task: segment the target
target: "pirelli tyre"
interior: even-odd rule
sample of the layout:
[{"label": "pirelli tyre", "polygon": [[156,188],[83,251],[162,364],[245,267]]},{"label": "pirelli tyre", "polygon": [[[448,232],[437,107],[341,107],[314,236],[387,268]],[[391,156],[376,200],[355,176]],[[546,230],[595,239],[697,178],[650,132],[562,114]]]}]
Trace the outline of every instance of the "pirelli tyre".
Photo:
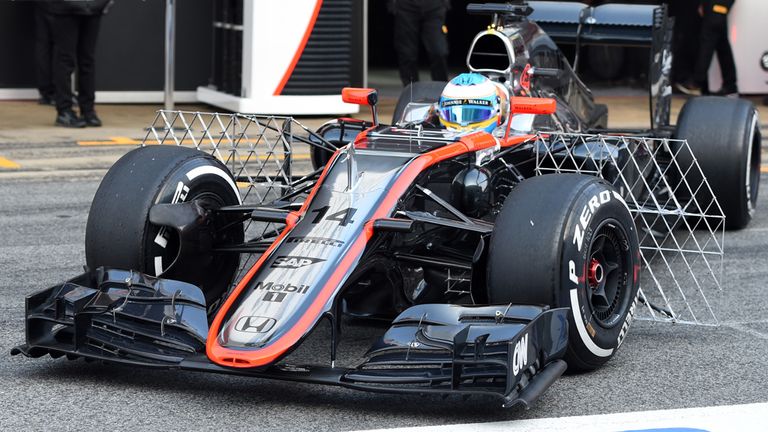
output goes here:
[{"label": "pirelli tyre", "polygon": [[[689,167],[694,156],[702,170],[689,170],[685,178],[689,187],[677,187],[677,195],[684,200],[690,200],[690,192],[694,192],[700,211],[709,214],[719,213],[716,206],[710,205],[712,196],[708,189],[699,187],[702,183],[701,172],[707,180],[725,216],[725,228],[731,230],[741,229],[747,226],[753,216],[757,203],[760,175],[761,153],[761,136],[757,112],[752,103],[746,100],[721,97],[700,97],[689,99],[682,109],[678,119],[676,138],[688,141],[691,151],[679,151],[676,156],[681,167]],[[704,221],[694,221],[694,226],[700,226]]]},{"label": "pirelli tyre", "polygon": [[398,123],[402,117],[408,104],[412,102],[419,103],[434,103],[438,102],[447,83],[442,81],[433,81],[429,82],[419,81],[407,85],[401,92],[393,113],[392,124]]},{"label": "pirelli tyre", "polygon": [[168,204],[197,201],[207,210],[240,203],[239,191],[228,169],[212,156],[195,149],[176,146],[147,146],[130,151],[116,162],[105,175],[92,201],[86,228],[85,252],[87,265],[91,268],[103,266],[134,270],[147,274],[190,282],[201,288],[205,295],[209,313],[213,311],[228,288],[238,268],[240,257],[236,254],[220,254],[212,252],[212,244],[234,244],[243,242],[243,223],[218,219],[200,240],[192,269],[179,258],[180,244],[178,232],[172,228],[152,224],[149,219],[150,210],[154,204]]},{"label": "pirelli tyre", "polygon": [[568,349],[565,358],[570,371],[584,371],[596,369],[610,359],[620,346],[633,320],[639,285],[640,254],[636,229],[626,204],[612,186],[598,178],[572,174],[551,174],[525,180],[509,194],[497,219],[490,241],[487,272],[487,297],[491,304],[540,304],[570,308]]}]

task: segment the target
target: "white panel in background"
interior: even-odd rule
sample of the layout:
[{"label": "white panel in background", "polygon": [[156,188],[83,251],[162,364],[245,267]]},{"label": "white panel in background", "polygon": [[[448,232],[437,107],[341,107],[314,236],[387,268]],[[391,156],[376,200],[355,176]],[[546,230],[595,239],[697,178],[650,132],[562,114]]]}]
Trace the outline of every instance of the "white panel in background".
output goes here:
[{"label": "white panel in background", "polygon": [[[768,72],[761,68],[761,56],[768,51],[768,0],[737,0],[733,7],[729,17],[729,36],[736,64],[737,74],[737,84],[741,94],[768,94]],[[722,79],[716,53],[709,73],[709,86],[711,91],[717,91],[722,86]]]},{"label": "white panel in background", "polygon": [[[244,85],[250,90],[246,97],[257,97],[272,96],[290,65],[298,50],[309,25],[318,0],[259,0],[251,2],[244,12],[252,14],[243,18],[252,22],[250,28],[254,36],[251,49],[250,74],[243,76]],[[245,84],[246,79],[251,82]]]}]

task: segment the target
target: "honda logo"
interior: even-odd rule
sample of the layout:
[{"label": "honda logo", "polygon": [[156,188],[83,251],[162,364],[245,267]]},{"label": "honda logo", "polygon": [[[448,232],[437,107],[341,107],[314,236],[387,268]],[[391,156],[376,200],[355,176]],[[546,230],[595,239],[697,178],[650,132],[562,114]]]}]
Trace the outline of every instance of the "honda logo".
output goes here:
[{"label": "honda logo", "polygon": [[276,320],[272,318],[257,316],[244,316],[239,319],[236,324],[235,329],[242,332],[261,333],[265,333],[269,331],[274,327]]}]

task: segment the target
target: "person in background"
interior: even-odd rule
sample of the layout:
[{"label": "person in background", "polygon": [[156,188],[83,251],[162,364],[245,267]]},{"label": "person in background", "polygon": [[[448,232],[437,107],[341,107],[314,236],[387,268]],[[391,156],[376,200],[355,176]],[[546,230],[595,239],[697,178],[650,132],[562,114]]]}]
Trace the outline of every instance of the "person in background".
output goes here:
[{"label": "person in background", "polygon": [[447,12],[450,7],[450,0],[388,0],[388,10],[395,16],[394,33],[394,43],[399,65],[400,78],[404,86],[419,80],[418,67],[419,44],[421,40],[429,57],[431,77],[433,81],[448,81],[447,60],[448,51],[447,30],[445,22]]},{"label": "person in background", "polygon": [[47,12],[47,2],[38,2],[35,6],[35,46],[36,74],[39,96],[38,103],[42,105],[55,105],[55,88],[53,82],[52,70],[53,44],[53,38],[51,32],[51,26],[50,17]]},{"label": "person in background", "polygon": [[670,17],[674,17],[674,34],[672,42],[673,61],[672,76],[673,82],[682,84],[687,83],[693,80],[694,69],[697,59],[697,50],[691,47],[696,47],[701,25],[701,17],[699,13],[700,0],[668,0]]},{"label": "person in background", "polygon": [[[47,6],[50,15],[54,46],[53,76],[56,95],[57,116],[54,124],[60,126],[69,127],[102,126],[101,122],[94,109],[95,93],[95,51],[101,16],[104,14],[111,0],[85,0],[81,1],[51,0]],[[77,68],[79,117],[73,110],[73,96],[71,88],[71,74]]]},{"label": "person in background", "polygon": [[721,89],[711,94],[717,95],[738,97],[738,92],[735,62],[728,37],[728,15],[735,0],[702,0],[700,8],[702,19],[698,53],[692,80],[688,82],[677,85],[677,89],[688,95],[701,95],[707,81],[707,75],[713,55],[716,51],[722,75],[723,83]]}]

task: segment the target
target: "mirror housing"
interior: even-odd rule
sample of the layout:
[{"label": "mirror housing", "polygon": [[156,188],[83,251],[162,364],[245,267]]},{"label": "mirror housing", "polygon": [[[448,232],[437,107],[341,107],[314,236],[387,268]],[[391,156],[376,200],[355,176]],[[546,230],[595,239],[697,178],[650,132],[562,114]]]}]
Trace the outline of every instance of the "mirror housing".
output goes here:
[{"label": "mirror housing", "polygon": [[268,222],[288,224],[292,213],[290,210],[261,207],[252,209],[250,217],[253,221],[263,222]]},{"label": "mirror housing", "polygon": [[376,106],[378,99],[378,94],[376,89],[368,88],[362,88],[346,87],[342,89],[342,101],[346,103],[369,106],[371,107],[373,125],[378,126],[378,120]]},{"label": "mirror housing", "polygon": [[368,88],[362,88],[346,87],[342,89],[342,101],[346,103],[369,106],[375,106],[378,101],[378,94],[376,89]]},{"label": "mirror housing", "polygon": [[374,232],[386,232],[409,233],[413,230],[414,221],[409,219],[393,218],[382,218],[374,221],[373,226]]},{"label": "mirror housing", "polygon": [[553,114],[556,110],[556,101],[551,98],[521,97],[510,97],[510,109],[512,114]]}]

